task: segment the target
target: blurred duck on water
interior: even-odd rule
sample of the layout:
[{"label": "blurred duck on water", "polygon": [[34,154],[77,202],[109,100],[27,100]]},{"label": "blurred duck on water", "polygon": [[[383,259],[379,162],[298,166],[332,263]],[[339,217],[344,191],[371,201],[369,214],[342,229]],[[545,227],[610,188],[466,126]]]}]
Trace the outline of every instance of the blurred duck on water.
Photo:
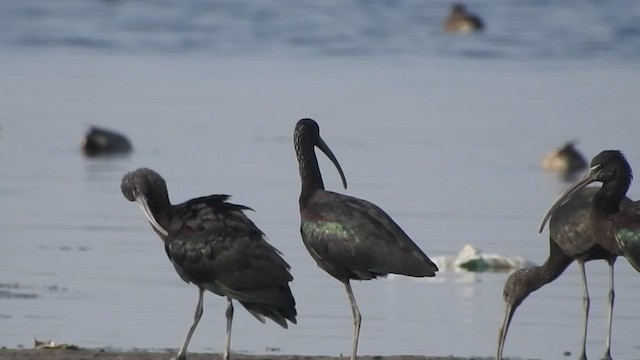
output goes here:
[{"label": "blurred duck on water", "polygon": [[550,151],[544,155],[540,162],[542,169],[548,172],[558,174],[564,181],[573,181],[577,175],[587,167],[587,161],[579,151],[575,148],[576,140],[572,140],[567,142],[561,146]]},{"label": "blurred duck on water", "polygon": [[482,20],[474,14],[467,11],[465,5],[458,3],[454,3],[452,6],[449,14],[443,23],[443,30],[449,33],[463,34],[476,32],[484,29],[484,24]]},{"label": "blurred duck on water", "polygon": [[109,155],[118,155],[127,154],[132,151],[132,147],[131,143],[127,137],[115,131],[95,126],[92,126],[82,139],[81,144],[82,150],[86,157],[91,157]]}]

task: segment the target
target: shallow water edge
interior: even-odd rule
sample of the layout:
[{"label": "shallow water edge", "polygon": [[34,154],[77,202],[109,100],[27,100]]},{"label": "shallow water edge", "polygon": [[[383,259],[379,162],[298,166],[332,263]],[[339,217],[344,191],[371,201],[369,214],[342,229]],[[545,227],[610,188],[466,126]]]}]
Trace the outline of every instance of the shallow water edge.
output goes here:
[{"label": "shallow water edge", "polygon": [[[137,350],[133,351],[109,351],[101,349],[59,350],[13,349],[0,349],[0,360],[18,359],[21,360],[41,360],[45,359],[50,360],[64,359],[71,360],[96,359],[122,359],[145,360],[157,360],[161,359],[165,360],[176,352],[168,350],[164,352],[150,352]],[[232,358],[237,360],[325,360],[346,359],[346,357],[340,356],[312,356],[290,355],[254,355],[234,354]],[[394,356],[359,356],[359,360],[475,360],[492,359],[485,357],[456,357],[452,355],[444,357],[436,356],[392,355]],[[208,359],[222,359],[222,354],[196,353],[188,353],[189,360]]]}]

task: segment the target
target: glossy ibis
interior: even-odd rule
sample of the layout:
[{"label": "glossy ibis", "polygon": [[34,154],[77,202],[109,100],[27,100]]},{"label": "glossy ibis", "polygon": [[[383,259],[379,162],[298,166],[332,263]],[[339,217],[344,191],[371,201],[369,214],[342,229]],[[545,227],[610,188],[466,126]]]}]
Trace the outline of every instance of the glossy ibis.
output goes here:
[{"label": "glossy ibis", "polygon": [[576,174],[587,168],[587,162],[580,152],[575,148],[576,140],[567,142],[558,148],[552,150],[545,154],[541,160],[540,164],[543,170],[559,174],[564,180],[575,180]]},{"label": "glossy ibis", "polygon": [[181,280],[198,286],[199,293],[195,316],[186,338],[178,354],[178,359],[185,359],[187,347],[203,312],[203,295],[206,290],[227,298],[227,311],[226,345],[223,358],[229,360],[231,330],[233,311],[232,299],[237,300],[263,324],[266,316],[287,329],[287,320],[296,324],[295,302],[288,284],[293,279],[289,271],[289,266],[280,255],[279,251],[266,241],[263,232],[242,212],[251,208],[227,202],[229,195],[212,195],[193,199],[177,205],[170,204],[166,183],[160,175],[151,169],[141,168],[124,175],[120,189],[127,200],[137,202],[154,230],[164,242],[165,250]]},{"label": "glossy ibis", "polygon": [[392,273],[418,277],[433,277],[438,268],[424,253],[382,209],[367,201],[325,190],[315,151],[316,146],[334,163],[346,188],[346,180],[342,169],[333,153],[320,136],[318,123],[311,119],[302,119],[295,125],[294,140],[302,186],[299,202],[301,219],[301,235],[306,248],[319,267],[344,284],[350,303],[353,319],[353,339],[351,360],[356,359],[361,317],[349,280],[367,280]]},{"label": "glossy ibis", "polygon": [[484,24],[480,18],[474,14],[470,13],[462,3],[454,3],[451,7],[449,14],[443,23],[442,26],[445,31],[451,33],[456,33],[461,34],[479,31],[484,29]]},{"label": "glossy ibis", "polygon": [[88,157],[91,157],[103,155],[125,154],[131,152],[132,146],[128,138],[117,132],[103,128],[92,126],[87,133],[83,137],[81,145],[83,153]]},{"label": "glossy ibis", "polygon": [[593,182],[601,182],[602,186],[594,196],[591,203],[590,220],[593,235],[600,246],[614,254],[624,256],[636,270],[640,272],[640,202],[636,201],[621,209],[621,204],[629,188],[633,177],[632,170],[623,154],[616,150],[605,150],[594,157],[591,162],[589,171],[571,186],[551,205],[540,226],[540,232],[548,220],[564,202],[573,197],[581,189]]},{"label": "glossy ibis", "polygon": [[[504,346],[510,322],[518,307],[528,295],[560,276],[565,269],[575,260],[579,265],[583,286],[583,307],[584,313],[581,354],[579,359],[586,360],[586,341],[590,302],[584,263],[591,260],[603,259],[608,262],[610,271],[609,310],[609,322],[605,354],[605,359],[610,352],[611,326],[613,307],[613,267],[617,256],[600,246],[591,232],[591,226],[589,219],[592,199],[599,189],[592,187],[579,190],[570,200],[558,207],[550,220],[549,256],[546,262],[541,266],[517,270],[506,281],[503,293],[505,304],[505,312],[503,322],[499,332],[498,346],[496,359],[501,360]],[[626,198],[623,205],[628,205],[632,201]]]}]

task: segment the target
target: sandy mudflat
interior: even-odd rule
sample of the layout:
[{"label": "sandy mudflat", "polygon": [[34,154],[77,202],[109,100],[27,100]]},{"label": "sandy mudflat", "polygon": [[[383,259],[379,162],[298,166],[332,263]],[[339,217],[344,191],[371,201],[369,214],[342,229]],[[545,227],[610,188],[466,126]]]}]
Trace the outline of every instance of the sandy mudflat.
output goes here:
[{"label": "sandy mudflat", "polygon": [[[99,349],[65,350],[55,349],[35,350],[37,349],[0,349],[0,360],[88,360],[117,360],[122,359],[145,360],[168,360],[176,354],[173,352],[118,351],[106,351]],[[231,359],[240,360],[337,360],[348,359],[348,357],[314,356],[282,355],[251,355],[235,354]],[[445,357],[413,356],[397,355],[395,356],[362,356],[358,359],[367,360],[474,360],[491,359],[476,357],[469,358],[450,356]],[[222,358],[221,354],[199,353],[188,353],[188,359],[193,360],[217,360]]]}]

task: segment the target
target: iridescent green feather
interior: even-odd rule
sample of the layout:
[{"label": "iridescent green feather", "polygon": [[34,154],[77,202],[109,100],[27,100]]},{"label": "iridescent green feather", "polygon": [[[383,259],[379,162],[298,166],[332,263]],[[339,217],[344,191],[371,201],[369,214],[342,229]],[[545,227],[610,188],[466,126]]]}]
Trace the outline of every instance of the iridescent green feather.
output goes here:
[{"label": "iridescent green feather", "polygon": [[616,229],[615,236],[620,248],[622,254],[636,270],[640,272],[640,227],[626,227],[619,227]]},{"label": "iridescent green feather", "polygon": [[353,236],[352,232],[346,227],[342,224],[334,222],[310,221],[302,220],[302,231],[309,236],[322,237],[329,235],[333,237],[348,238]]}]

